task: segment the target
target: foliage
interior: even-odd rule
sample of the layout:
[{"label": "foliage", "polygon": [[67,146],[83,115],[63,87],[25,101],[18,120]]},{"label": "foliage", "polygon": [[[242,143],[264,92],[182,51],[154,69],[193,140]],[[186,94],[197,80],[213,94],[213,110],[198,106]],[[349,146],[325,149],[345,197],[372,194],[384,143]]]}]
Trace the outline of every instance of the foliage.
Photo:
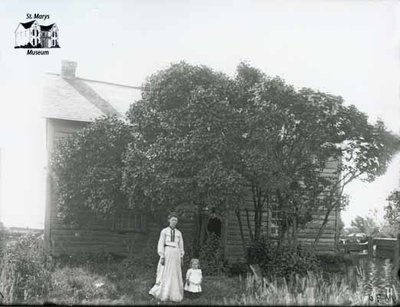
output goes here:
[{"label": "foliage", "polygon": [[213,276],[222,274],[225,271],[223,255],[223,250],[220,237],[219,237],[213,233],[211,233],[202,247],[200,253],[199,259],[201,268],[204,275],[209,275]]},{"label": "foliage", "polygon": [[380,226],[379,235],[378,235],[379,237],[388,238],[396,238],[398,233],[399,233],[399,225],[397,224],[391,224],[387,221],[384,221]]},{"label": "foliage", "polygon": [[317,271],[319,268],[317,259],[315,255],[300,245],[286,244],[277,244],[268,240],[261,241],[253,242],[247,248],[247,260],[249,264],[259,264],[264,276],[274,276],[288,278],[294,274],[305,275],[309,271]]},{"label": "foliage", "polygon": [[[48,301],[59,304],[79,304],[102,305],[145,305],[154,303],[148,293],[149,289],[154,285],[155,279],[155,263],[152,268],[143,268],[141,263],[129,260],[129,257],[123,260],[113,257],[109,257],[105,254],[97,258],[93,255],[85,254],[78,256],[57,259],[58,266],[55,270],[52,277],[52,282],[53,286],[48,297]],[[202,286],[204,294],[197,300],[192,301],[186,297],[182,303],[185,305],[196,304],[207,305],[222,304],[224,296],[231,297],[240,290],[240,281],[236,278],[228,278],[222,275],[216,276],[203,275],[203,282]],[[82,257],[82,261],[78,260]]]},{"label": "foliage", "polygon": [[[202,209],[211,209],[223,216],[229,209],[234,209],[240,222],[242,239],[245,247],[240,211],[244,209],[245,195],[250,191],[254,212],[254,229],[247,223],[251,240],[260,240],[263,213],[276,203],[279,210],[278,226],[281,240],[294,241],[299,229],[305,227],[311,221],[313,212],[322,207],[326,208],[326,214],[315,240],[319,240],[331,211],[345,203],[342,195],[345,185],[357,178],[370,182],[384,173],[391,158],[399,148],[399,138],[387,130],[382,121],[370,124],[366,115],[352,106],[345,106],[341,97],[305,88],[297,90],[278,77],[272,78],[244,63],[239,64],[235,77],[229,77],[204,66],[195,66],[182,62],[151,75],[144,84],[141,100],[131,106],[127,115],[130,125],[114,119],[99,120],[61,145],[54,159],[54,167],[57,177],[60,212],[64,217],[79,218],[79,206],[84,205],[102,216],[107,216],[126,203],[132,208],[163,212],[173,209],[183,216],[196,214]],[[339,160],[332,179],[322,176],[327,164]]]},{"label": "foliage", "polygon": [[230,276],[237,276],[242,275],[240,276],[245,276],[250,272],[248,264],[244,262],[234,262],[232,263],[227,265],[226,267],[226,271],[229,277]]},{"label": "foliage", "polygon": [[65,267],[63,268],[59,268],[55,270],[51,277],[52,290],[49,299],[54,301],[57,297],[57,303],[70,304],[77,304],[98,299],[103,299],[108,298],[112,299],[116,298],[117,293],[114,285],[108,279],[94,273],[92,273],[82,268],[75,268]]},{"label": "foliage", "polygon": [[390,194],[387,199],[388,203],[385,207],[385,211],[386,211],[384,218],[388,221],[390,225],[394,225],[398,226],[400,223],[400,192],[399,190],[395,190],[390,193]]},{"label": "foliage", "polygon": [[351,227],[349,230],[350,233],[364,233],[368,236],[377,236],[379,233],[379,226],[377,222],[372,218],[367,216],[368,217],[364,217],[358,216],[353,220],[351,222],[352,229]]},{"label": "foliage", "polygon": [[347,264],[348,265],[353,263],[353,261],[350,256],[345,254],[339,253],[332,254],[330,253],[325,253],[327,254],[322,254],[316,255],[316,257],[318,261],[320,267],[325,270],[329,270],[333,268],[340,269],[340,268],[343,264]]},{"label": "foliage", "polygon": [[259,287],[255,281],[254,276],[251,275],[246,278],[246,285],[244,291],[238,294],[235,297],[225,298],[225,304],[230,305],[269,305],[273,306],[286,305],[293,306],[298,305],[303,306],[320,305],[335,305],[339,306],[348,305],[370,305],[369,296],[364,293],[360,282],[354,290],[348,283],[344,277],[336,274],[329,275],[328,279],[324,278],[322,273],[309,273],[305,276],[299,276],[297,275],[293,278],[289,279],[265,278],[263,287]]},{"label": "foliage", "polygon": [[43,247],[43,236],[39,236],[32,234],[23,235],[8,243],[5,249],[1,260],[0,287],[0,291],[4,296],[4,303],[10,304],[14,303],[31,302],[29,303],[39,302],[45,298],[49,290],[50,284],[50,279],[52,268],[52,261],[50,256],[46,252]]},{"label": "foliage", "polygon": [[99,118],[93,123],[69,137],[61,141],[52,157],[52,166],[58,199],[58,214],[68,222],[84,225],[85,221],[80,219],[83,205],[104,218],[116,212],[120,207],[127,206],[126,196],[120,191],[122,179],[122,157],[131,138],[129,127],[126,123],[114,117]]},{"label": "foliage", "polygon": [[3,258],[3,254],[6,247],[7,240],[9,236],[8,232],[4,227],[3,229],[0,221],[0,258],[1,260]]},{"label": "foliage", "polygon": [[128,113],[136,139],[135,144],[130,145],[126,154],[123,189],[129,196],[130,203],[136,207],[145,206],[155,210],[175,209],[181,216],[197,214],[199,207],[213,209],[223,214],[229,205],[240,203],[242,197],[243,185],[242,178],[233,167],[238,157],[235,153],[233,140],[237,119],[235,112],[230,106],[231,82],[228,77],[203,66],[192,66],[185,63],[178,63],[150,77],[144,86],[141,100],[132,105]]}]

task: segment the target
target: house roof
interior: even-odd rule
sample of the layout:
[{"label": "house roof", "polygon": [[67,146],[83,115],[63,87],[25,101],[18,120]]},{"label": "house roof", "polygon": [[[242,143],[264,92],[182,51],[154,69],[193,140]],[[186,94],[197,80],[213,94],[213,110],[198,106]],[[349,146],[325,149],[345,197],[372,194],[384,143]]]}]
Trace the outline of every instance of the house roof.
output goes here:
[{"label": "house roof", "polygon": [[46,25],[48,26],[40,25],[41,32],[42,31],[47,31],[51,30],[51,28],[56,24],[52,23],[54,24]]},{"label": "house roof", "polygon": [[19,23],[26,29],[28,29],[32,26],[33,22],[34,24],[36,20],[34,20],[29,22],[23,23]]},{"label": "house roof", "polygon": [[87,79],[79,78],[63,78],[60,74],[48,73],[46,77],[44,89],[43,114],[44,118],[51,118],[78,121],[88,122],[92,121],[96,118],[105,115],[115,115],[123,118],[131,103],[139,99],[141,94],[140,87],[131,86]]}]

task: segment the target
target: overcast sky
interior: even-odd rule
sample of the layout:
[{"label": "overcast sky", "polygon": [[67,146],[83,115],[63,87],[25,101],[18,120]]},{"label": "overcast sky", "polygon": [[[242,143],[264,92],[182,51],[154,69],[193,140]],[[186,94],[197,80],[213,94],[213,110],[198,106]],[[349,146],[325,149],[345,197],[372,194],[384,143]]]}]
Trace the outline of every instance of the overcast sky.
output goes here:
[{"label": "overcast sky", "polygon": [[[347,104],[353,104],[368,114],[372,122],[379,116],[393,132],[400,133],[399,74],[400,3],[396,1],[201,1],[180,0],[158,1],[20,1],[2,0],[0,5],[0,103],[1,193],[0,219],[7,225],[42,227],[44,222],[45,138],[44,121],[40,116],[42,78],[45,72],[59,72],[62,59],[78,61],[77,75],[83,77],[139,86],[148,75],[173,63],[183,60],[193,64],[204,64],[233,76],[239,61],[245,61],[272,76],[278,75],[297,87],[309,87],[342,96]],[[350,207],[341,215],[347,226],[356,215],[366,216],[370,209],[376,208],[381,218],[386,198],[390,191],[400,187],[400,157],[395,157],[387,173],[372,184],[354,183],[347,190],[351,197]],[[38,23],[47,25],[54,22],[58,25],[61,48],[45,56],[26,55],[26,50],[14,49],[14,32],[19,22],[27,22],[26,13],[50,14],[50,19]]]}]

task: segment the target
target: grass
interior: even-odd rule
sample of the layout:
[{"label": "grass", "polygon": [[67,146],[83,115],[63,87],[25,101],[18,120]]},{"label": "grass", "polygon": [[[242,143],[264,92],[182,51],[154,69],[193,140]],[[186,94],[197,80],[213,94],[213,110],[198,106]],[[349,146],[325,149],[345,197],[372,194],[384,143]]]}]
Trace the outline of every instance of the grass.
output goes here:
[{"label": "grass", "polygon": [[[257,283],[253,276],[249,274],[245,278],[221,276],[205,276],[203,282],[203,292],[199,299],[191,299],[185,298],[180,304],[187,305],[336,305],[340,306],[347,305],[375,305],[379,296],[383,305],[393,305],[394,301],[385,299],[385,293],[372,292],[367,296],[363,291],[362,274],[357,276],[355,284],[351,286],[343,275],[332,273],[327,277],[320,273],[310,273],[304,277],[295,276],[288,280],[276,278],[265,278],[263,285]],[[120,305],[154,305],[158,303],[147,293],[153,285],[155,276],[154,272],[137,269],[135,276],[128,277],[118,268],[122,265],[114,263],[102,268],[103,275],[96,273],[87,268],[66,266],[57,268],[52,275],[52,281],[53,287],[48,296],[48,301],[60,304]],[[398,302],[398,294],[394,288],[389,294]],[[160,305],[172,305],[177,304],[165,302]]]},{"label": "grass", "polygon": [[[115,259],[106,254],[87,257],[83,255],[65,259],[48,259],[35,244],[29,244],[37,241],[33,238],[25,238],[16,244],[11,244],[5,249],[0,266],[0,290],[8,300],[0,300],[0,304],[31,303],[41,304],[47,302],[65,305],[79,304],[90,305],[156,305],[157,303],[148,293],[155,281],[156,260],[149,258],[139,258]],[[184,298],[181,305],[340,305],[374,305],[378,304],[393,305],[394,301],[390,300],[390,296],[399,302],[398,292],[390,284],[391,264],[386,261],[382,267],[370,261],[369,266],[364,266],[368,271],[359,268],[353,277],[332,272],[310,273],[305,277],[293,276],[288,280],[277,278],[265,278],[262,284],[251,275],[230,277],[224,275],[214,276],[205,275],[202,286],[203,292],[199,299]],[[164,305],[175,305],[175,303],[160,303]],[[387,293],[378,293],[386,288]]]},{"label": "grass", "polygon": [[[114,263],[106,269],[103,266],[102,270],[105,274],[100,275],[87,268],[66,266],[55,269],[52,275],[52,288],[46,300],[49,302],[66,305],[77,304],[104,305],[155,305],[157,303],[148,293],[154,282],[155,276],[155,272],[146,272],[138,268],[138,272],[136,276],[130,277],[124,276],[120,269],[116,268]],[[224,298],[234,296],[240,289],[240,281],[238,277],[214,276],[204,276],[203,289],[204,294],[197,299],[192,299],[184,298],[181,304],[188,305],[209,305],[224,304]],[[170,303],[161,303],[168,305]]]},{"label": "grass", "polygon": [[307,276],[303,277],[296,276],[289,281],[276,279],[264,279],[264,285],[257,285],[253,277],[249,275],[246,279],[246,290],[240,295],[234,298],[225,300],[225,303],[231,305],[270,305],[274,306],[279,305],[336,305],[340,306],[349,305],[370,305],[369,296],[364,294],[361,288],[358,285],[355,289],[349,286],[343,277],[337,274],[332,274],[326,279],[320,274],[309,273]]}]

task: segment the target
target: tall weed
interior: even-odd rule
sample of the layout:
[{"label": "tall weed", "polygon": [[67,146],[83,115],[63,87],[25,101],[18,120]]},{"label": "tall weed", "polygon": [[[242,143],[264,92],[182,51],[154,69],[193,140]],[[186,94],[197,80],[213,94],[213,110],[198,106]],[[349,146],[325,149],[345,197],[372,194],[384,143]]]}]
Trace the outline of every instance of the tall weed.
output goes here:
[{"label": "tall weed", "polygon": [[36,302],[40,302],[45,299],[50,287],[50,278],[53,265],[51,257],[45,251],[43,245],[43,235],[27,234],[19,237],[11,241],[5,246],[0,266],[0,290],[4,297],[3,302],[7,304],[26,302],[32,303]]},{"label": "tall weed", "polygon": [[301,277],[297,275],[289,281],[285,279],[275,278],[264,279],[264,284],[258,287],[256,281],[252,275],[248,275],[245,281],[246,285],[245,290],[242,294],[232,299],[225,299],[225,303],[233,305],[345,305],[357,303],[367,303],[368,297],[366,300],[358,294],[353,292],[346,283],[334,276],[328,283],[320,274],[309,273],[307,276]]}]

